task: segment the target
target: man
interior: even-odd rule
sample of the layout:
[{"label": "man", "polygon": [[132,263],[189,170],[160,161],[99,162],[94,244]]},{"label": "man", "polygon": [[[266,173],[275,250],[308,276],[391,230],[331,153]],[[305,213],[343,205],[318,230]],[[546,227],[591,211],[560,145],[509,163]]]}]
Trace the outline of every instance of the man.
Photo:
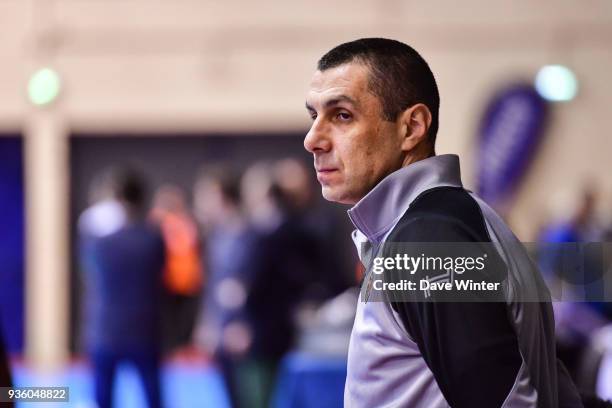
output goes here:
[{"label": "man", "polygon": [[[11,387],[13,383],[12,380],[11,371],[9,365],[9,359],[4,345],[3,334],[0,329],[0,387]],[[15,404],[12,402],[3,402],[7,408],[12,408]],[[6,397],[6,392],[2,394]]]},{"label": "man", "polygon": [[11,375],[11,371],[9,367],[9,361],[4,345],[3,340],[1,335],[0,337],[0,386],[5,387],[10,386],[12,383]]},{"label": "man", "polygon": [[242,208],[239,177],[226,167],[219,166],[202,173],[194,188],[195,214],[202,225],[205,237],[205,254],[207,277],[202,316],[197,335],[199,342],[213,357],[219,367],[225,383],[231,407],[236,408],[247,406],[247,400],[252,399],[252,389],[244,380],[242,373],[248,365],[246,353],[252,341],[252,334],[245,305],[247,296],[250,268],[245,267],[247,256],[252,246],[252,239]]},{"label": "man", "polygon": [[185,192],[178,186],[170,184],[160,186],[155,192],[152,209],[149,215],[150,219],[159,227],[164,241],[165,247],[166,262],[163,273],[162,330],[162,347],[163,351],[179,352],[190,348],[199,307],[203,278],[200,238],[197,226],[188,206]]},{"label": "man", "polygon": [[[554,321],[545,286],[519,242],[496,214],[484,203],[462,188],[458,158],[453,155],[436,156],[434,148],[438,124],[439,97],[436,83],[427,63],[414,49],[400,42],[386,39],[368,38],[339,45],[320,58],[307,95],[306,107],[314,122],[304,140],[304,147],[312,153],[323,196],[328,200],[354,205],[348,213],[356,228],[353,237],[360,250],[362,261],[380,253],[384,242],[483,243],[494,243],[500,252],[494,256],[505,261],[504,275],[496,279],[504,284],[503,301],[491,302],[366,301],[367,295],[360,298],[350,343],[344,405],[350,407],[532,407],[583,406],[564,368],[557,363],[554,339]],[[372,271],[368,269],[364,285],[368,294]],[[539,299],[544,301],[520,302],[520,299]]]},{"label": "man", "polygon": [[144,181],[139,174],[130,169],[117,168],[108,172],[98,187],[112,197],[98,197],[105,200],[85,211],[79,220],[80,244],[80,254],[83,267],[86,292],[84,299],[84,341],[93,366],[96,402],[99,408],[111,408],[114,380],[119,365],[126,362],[135,367],[142,381],[148,408],[162,407],[160,384],[160,310],[163,268],[165,264],[164,243],[159,230],[146,219]]}]

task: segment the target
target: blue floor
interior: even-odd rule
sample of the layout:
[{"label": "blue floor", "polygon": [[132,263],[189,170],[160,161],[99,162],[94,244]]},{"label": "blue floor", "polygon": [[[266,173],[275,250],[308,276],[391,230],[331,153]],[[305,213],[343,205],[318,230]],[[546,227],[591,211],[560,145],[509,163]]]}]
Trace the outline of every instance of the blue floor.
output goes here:
[{"label": "blue floor", "polygon": [[[162,376],[163,396],[166,408],[230,408],[221,377],[213,366],[200,364],[174,363],[169,363],[164,366]],[[33,372],[25,366],[19,364],[13,367],[15,386],[69,386],[69,403],[22,403],[17,405],[18,408],[40,408],[44,406],[55,407],[96,408],[96,404],[93,398],[93,382],[91,372],[86,364],[74,364],[57,373],[51,374],[42,374]],[[119,370],[115,385],[114,396],[117,408],[146,408],[143,391],[136,372],[130,366],[122,365]]]}]

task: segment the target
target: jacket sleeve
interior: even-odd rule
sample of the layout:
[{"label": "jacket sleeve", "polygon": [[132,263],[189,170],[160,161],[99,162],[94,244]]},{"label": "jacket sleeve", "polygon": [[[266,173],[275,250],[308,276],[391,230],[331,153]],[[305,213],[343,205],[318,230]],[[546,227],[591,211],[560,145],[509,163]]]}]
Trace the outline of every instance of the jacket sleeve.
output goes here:
[{"label": "jacket sleeve", "polygon": [[[437,299],[434,292],[428,301],[418,298],[411,301],[393,301],[392,306],[399,316],[408,334],[417,344],[424,359],[431,370],[447,402],[454,408],[471,407],[500,407],[508,396],[516,380],[522,361],[519,350],[517,337],[511,324],[505,303],[488,301],[452,301]],[[398,227],[393,240],[397,242],[466,243],[474,243],[474,249],[482,251],[482,242],[489,238],[480,236],[459,220],[442,217],[430,216],[416,219]],[[505,273],[505,265],[494,250],[487,255],[495,260],[498,270],[502,264]],[[490,279],[501,271],[497,270],[494,275],[480,276],[471,273],[470,277],[476,279]],[[494,279],[503,280],[504,276],[498,276]]]}]

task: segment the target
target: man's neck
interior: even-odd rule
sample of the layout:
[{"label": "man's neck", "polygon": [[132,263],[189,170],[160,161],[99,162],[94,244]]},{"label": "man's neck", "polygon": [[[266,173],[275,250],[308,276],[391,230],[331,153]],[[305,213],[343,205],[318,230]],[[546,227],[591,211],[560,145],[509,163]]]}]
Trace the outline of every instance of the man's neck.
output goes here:
[{"label": "man's neck", "polygon": [[401,168],[405,167],[413,163],[435,156],[435,152],[433,148],[426,144],[419,145],[408,154],[406,156],[404,159]]}]

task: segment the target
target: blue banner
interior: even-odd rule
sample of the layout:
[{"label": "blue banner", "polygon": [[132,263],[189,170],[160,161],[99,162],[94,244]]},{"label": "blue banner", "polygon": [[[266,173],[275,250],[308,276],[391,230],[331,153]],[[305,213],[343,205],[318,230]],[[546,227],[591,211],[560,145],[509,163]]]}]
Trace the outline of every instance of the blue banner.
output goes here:
[{"label": "blue banner", "polygon": [[478,142],[478,194],[492,206],[499,208],[509,203],[512,195],[525,173],[534,156],[543,134],[547,114],[547,104],[530,84],[516,84],[506,88],[495,94],[487,106],[480,123]]}]

